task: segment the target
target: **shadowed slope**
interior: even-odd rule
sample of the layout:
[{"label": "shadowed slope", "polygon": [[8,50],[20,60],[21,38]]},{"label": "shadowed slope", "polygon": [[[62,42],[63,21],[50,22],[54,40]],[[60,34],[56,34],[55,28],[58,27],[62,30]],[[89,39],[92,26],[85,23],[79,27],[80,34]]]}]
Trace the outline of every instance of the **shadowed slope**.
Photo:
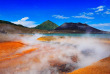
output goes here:
[{"label": "shadowed slope", "polygon": [[40,33],[48,33],[48,31],[44,30],[35,29],[26,27],[19,24],[20,25],[16,24],[6,21],[0,20],[0,33],[6,33],[4,34],[9,33],[15,33],[13,34],[20,33],[37,33],[35,32]]}]

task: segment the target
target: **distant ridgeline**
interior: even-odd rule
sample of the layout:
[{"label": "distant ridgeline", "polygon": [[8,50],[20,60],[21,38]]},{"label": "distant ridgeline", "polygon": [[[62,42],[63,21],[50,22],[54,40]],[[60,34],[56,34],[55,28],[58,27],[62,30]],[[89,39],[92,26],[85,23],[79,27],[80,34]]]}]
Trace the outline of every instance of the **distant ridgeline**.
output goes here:
[{"label": "distant ridgeline", "polygon": [[103,31],[92,27],[86,24],[78,23],[65,23],[60,26],[59,26],[56,24],[48,20],[37,26],[33,28],[29,28],[19,24],[15,24],[7,21],[0,20],[0,33],[110,33],[110,32]]},{"label": "distant ridgeline", "polygon": [[46,21],[39,25],[35,27],[35,29],[48,30],[50,31],[55,29],[59,26],[58,25],[54,23],[49,20]]},{"label": "distant ridgeline", "polygon": [[86,24],[78,23],[65,23],[55,29],[54,31],[56,32],[69,33],[107,33],[107,32],[94,28]]},{"label": "distant ridgeline", "polygon": [[0,20],[0,33],[48,33],[48,31],[44,30],[35,29],[26,27],[20,24],[16,24],[6,21]]},{"label": "distant ridgeline", "polygon": [[2,20],[0,20],[0,23],[4,24],[2,23],[7,24],[8,24],[16,26],[24,27],[26,27],[20,24],[15,24],[11,22]]}]

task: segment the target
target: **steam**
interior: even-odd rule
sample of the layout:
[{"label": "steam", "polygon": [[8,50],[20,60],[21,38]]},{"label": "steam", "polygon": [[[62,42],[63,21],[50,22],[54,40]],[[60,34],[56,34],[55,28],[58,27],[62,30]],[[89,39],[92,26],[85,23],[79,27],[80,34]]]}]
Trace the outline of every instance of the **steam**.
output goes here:
[{"label": "steam", "polygon": [[[19,60],[26,61],[25,63],[20,65],[15,68],[8,69],[9,71],[15,74],[59,74],[63,72],[70,72],[75,70],[89,65],[93,63],[98,61],[99,60],[109,56],[110,55],[109,48],[106,47],[106,45],[100,42],[100,39],[87,37],[85,39],[83,36],[79,38],[71,37],[63,37],[65,38],[55,37],[58,38],[54,41],[46,42],[39,41],[36,39],[45,35],[39,34],[37,34],[33,35],[29,35],[21,37],[20,38],[23,43],[27,45],[16,52],[17,53],[22,53],[24,51],[28,50],[32,48],[36,48],[36,50],[31,53],[27,54]],[[28,70],[22,70],[22,68],[26,68]],[[3,72],[6,74],[8,74],[8,72]],[[18,71],[19,70],[21,71]]]}]

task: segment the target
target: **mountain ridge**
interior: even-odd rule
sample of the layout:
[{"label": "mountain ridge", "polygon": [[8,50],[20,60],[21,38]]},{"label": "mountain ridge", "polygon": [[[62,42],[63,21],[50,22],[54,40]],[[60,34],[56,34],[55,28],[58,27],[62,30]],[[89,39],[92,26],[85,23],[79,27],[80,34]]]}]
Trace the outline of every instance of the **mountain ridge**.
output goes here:
[{"label": "mountain ridge", "polygon": [[70,22],[71,23],[65,23],[53,30],[55,31],[59,31],[71,33],[103,33],[107,31],[103,31],[90,26],[87,24],[78,23],[74,23]]},{"label": "mountain ridge", "polygon": [[[6,21],[0,20],[0,33],[19,33],[17,34],[21,33],[19,34],[24,33],[110,33],[110,32],[103,31],[90,26],[86,24],[79,23],[75,23],[69,22],[71,23],[65,23],[58,27],[57,28],[58,24],[56,27],[56,23],[55,26],[55,27],[52,26],[48,28],[51,28],[49,30],[39,29],[33,28],[29,28],[19,24],[19,25]],[[47,25],[49,21],[50,22],[52,21],[48,20],[47,19],[47,23],[43,25],[46,25]],[[51,25],[54,23],[50,24]],[[45,26],[43,27],[46,28]],[[54,29],[52,28],[56,28]]]}]

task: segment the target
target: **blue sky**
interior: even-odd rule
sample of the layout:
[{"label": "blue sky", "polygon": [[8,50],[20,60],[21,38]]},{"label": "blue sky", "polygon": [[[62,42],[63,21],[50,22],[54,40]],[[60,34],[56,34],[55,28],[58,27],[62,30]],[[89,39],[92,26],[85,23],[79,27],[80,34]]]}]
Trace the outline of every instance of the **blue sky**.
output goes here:
[{"label": "blue sky", "polygon": [[92,26],[102,30],[110,31],[110,0],[0,0],[0,20],[4,20],[13,22],[17,24],[23,24],[25,26],[32,27],[38,25],[47,20],[50,20],[59,25],[60,25],[66,22],[77,22],[86,23]]}]

